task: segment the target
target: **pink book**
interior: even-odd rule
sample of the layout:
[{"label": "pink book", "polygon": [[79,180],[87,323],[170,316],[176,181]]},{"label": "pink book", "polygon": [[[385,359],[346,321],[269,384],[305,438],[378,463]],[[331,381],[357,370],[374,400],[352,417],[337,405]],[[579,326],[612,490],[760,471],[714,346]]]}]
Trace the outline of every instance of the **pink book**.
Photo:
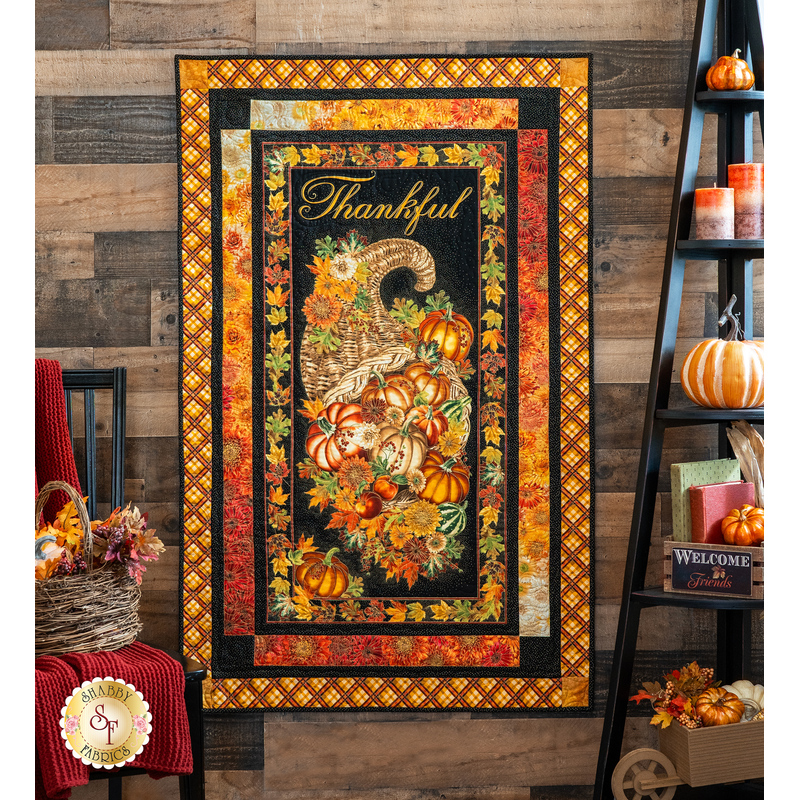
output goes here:
[{"label": "pink book", "polygon": [[715,544],[724,544],[721,523],[731,510],[741,508],[744,504],[755,505],[755,493],[753,484],[740,480],[721,483],[689,487],[691,515],[691,527],[692,541],[696,543]]}]

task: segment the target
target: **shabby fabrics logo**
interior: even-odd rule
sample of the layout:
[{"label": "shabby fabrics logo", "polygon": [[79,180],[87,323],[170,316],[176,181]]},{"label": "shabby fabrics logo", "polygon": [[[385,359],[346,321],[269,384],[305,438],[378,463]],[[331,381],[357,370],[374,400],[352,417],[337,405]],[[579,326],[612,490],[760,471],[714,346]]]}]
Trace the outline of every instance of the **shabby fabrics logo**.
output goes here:
[{"label": "shabby fabrics logo", "polygon": [[67,698],[60,719],[61,735],[72,755],[87,765],[109,769],[132,762],[148,742],[152,727],[152,716],[141,692],[136,691],[134,686],[117,679],[106,677],[86,681]]}]

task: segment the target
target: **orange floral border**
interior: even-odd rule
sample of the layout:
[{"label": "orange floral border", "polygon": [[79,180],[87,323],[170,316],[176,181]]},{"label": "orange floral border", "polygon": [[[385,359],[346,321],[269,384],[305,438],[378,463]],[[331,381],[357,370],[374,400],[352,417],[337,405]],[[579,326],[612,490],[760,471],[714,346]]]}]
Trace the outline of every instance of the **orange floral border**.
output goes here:
[{"label": "orange floral border", "polygon": [[298,88],[403,88],[545,86],[560,88],[559,190],[561,349],[561,678],[463,679],[425,678],[372,678],[208,679],[205,705],[214,708],[292,707],[513,708],[587,706],[591,640],[590,503],[591,499],[589,386],[590,382],[589,285],[589,59],[467,57],[363,59],[184,59],[177,57],[181,139],[183,310],[184,556],[184,652],[209,664],[211,655],[210,520],[211,459],[210,371],[211,267],[210,228],[210,169],[208,128],[208,89],[225,87]]}]

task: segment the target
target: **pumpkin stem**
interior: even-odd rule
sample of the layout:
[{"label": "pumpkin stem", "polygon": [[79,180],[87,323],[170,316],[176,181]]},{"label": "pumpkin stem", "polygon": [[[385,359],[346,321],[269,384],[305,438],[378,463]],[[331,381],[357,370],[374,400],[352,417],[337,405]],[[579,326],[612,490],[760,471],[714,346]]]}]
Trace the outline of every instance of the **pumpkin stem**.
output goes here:
[{"label": "pumpkin stem", "polygon": [[740,55],[741,51],[741,50],[737,48],[732,55],[732,58],[738,59]]},{"label": "pumpkin stem", "polygon": [[321,563],[322,563],[329,567],[332,565],[332,560],[334,553],[339,552],[339,548],[334,547],[329,550],[326,554],[324,558]]},{"label": "pumpkin stem", "polygon": [[729,302],[724,310],[722,315],[718,321],[718,326],[722,327],[729,322],[732,326],[724,341],[737,341],[741,338],[740,324],[738,318],[738,314],[734,315],[732,312],[733,307],[737,299],[736,295],[731,295]]},{"label": "pumpkin stem", "polygon": [[413,419],[407,418],[404,422],[402,426],[399,430],[399,434],[405,437],[410,436],[409,429],[413,423]]},{"label": "pumpkin stem", "polygon": [[447,472],[451,472],[452,468],[455,464],[457,460],[455,456],[450,458],[441,465],[441,470]]},{"label": "pumpkin stem", "polygon": [[382,374],[381,374],[374,369],[370,371],[370,376],[374,375],[377,379],[379,388],[386,388],[387,384]]},{"label": "pumpkin stem", "polygon": [[332,423],[324,417],[319,417],[316,421],[317,424],[329,440],[334,433],[335,433],[336,429],[336,425]]}]

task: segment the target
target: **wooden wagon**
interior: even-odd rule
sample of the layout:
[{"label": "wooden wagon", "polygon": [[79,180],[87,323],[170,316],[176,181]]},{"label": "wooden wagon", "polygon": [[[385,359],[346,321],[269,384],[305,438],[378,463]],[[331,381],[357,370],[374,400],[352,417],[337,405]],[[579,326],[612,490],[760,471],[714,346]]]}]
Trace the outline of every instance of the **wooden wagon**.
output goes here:
[{"label": "wooden wagon", "polygon": [[611,784],[615,800],[639,800],[646,797],[655,800],[671,800],[678,785],[687,784],[694,788],[713,784],[732,783],[764,777],[764,721],[752,721],[744,723],[693,729],[674,724],[659,730],[659,750],[644,748],[631,751],[619,761],[613,772]]}]

